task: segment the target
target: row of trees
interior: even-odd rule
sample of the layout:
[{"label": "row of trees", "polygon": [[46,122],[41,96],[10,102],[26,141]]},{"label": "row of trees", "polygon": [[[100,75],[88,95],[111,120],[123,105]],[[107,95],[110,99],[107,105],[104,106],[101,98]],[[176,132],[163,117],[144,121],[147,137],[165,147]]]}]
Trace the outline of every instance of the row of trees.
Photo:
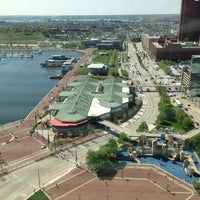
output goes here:
[{"label": "row of trees", "polygon": [[186,132],[194,128],[194,124],[190,117],[183,111],[183,109],[176,107],[175,107],[171,104],[170,99],[167,94],[166,88],[161,86],[160,86],[158,87],[157,88],[157,92],[158,91],[160,95],[159,110],[159,114],[156,121],[156,124],[158,128],[168,128],[172,127],[176,129],[176,131]]}]

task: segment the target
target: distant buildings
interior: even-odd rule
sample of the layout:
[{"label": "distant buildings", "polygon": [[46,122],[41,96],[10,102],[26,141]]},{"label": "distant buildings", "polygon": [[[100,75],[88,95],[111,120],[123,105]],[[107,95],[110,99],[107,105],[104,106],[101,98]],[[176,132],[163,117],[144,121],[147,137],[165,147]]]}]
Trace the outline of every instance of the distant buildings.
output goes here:
[{"label": "distant buildings", "polygon": [[164,41],[158,41],[161,40],[157,37],[153,37],[146,34],[145,33],[142,37],[142,41],[147,50],[154,60],[158,61],[163,60],[173,60],[177,61],[182,60],[191,60],[192,55],[200,55],[200,47],[198,43],[194,42],[187,42],[181,43],[171,39],[165,38]]},{"label": "distant buildings", "polygon": [[157,61],[162,60],[177,60],[175,61],[184,60],[191,60],[193,54],[194,55],[200,55],[200,41],[199,43],[200,37],[200,1],[198,0],[182,0],[181,14],[180,19],[179,31],[178,38],[165,38],[151,37],[145,33],[142,37],[142,41],[152,57]]},{"label": "distant buildings", "polygon": [[122,48],[123,41],[113,38],[104,39],[102,40],[96,38],[92,38],[90,39],[82,40],[82,44],[86,46],[87,47],[97,47],[99,49],[104,49],[108,50],[113,49],[117,49],[121,50]]}]

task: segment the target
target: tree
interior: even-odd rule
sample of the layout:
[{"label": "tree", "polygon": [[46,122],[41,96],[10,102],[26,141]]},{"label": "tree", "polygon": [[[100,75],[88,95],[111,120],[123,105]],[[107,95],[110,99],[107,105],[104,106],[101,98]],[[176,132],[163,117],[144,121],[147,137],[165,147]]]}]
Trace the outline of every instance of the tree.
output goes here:
[{"label": "tree", "polygon": [[117,142],[113,139],[109,139],[108,143],[107,143],[101,148],[105,150],[109,158],[109,159],[113,160],[113,159],[115,160],[117,152],[118,152],[118,147]]},{"label": "tree", "polygon": [[197,193],[200,194],[200,182],[195,181],[194,180],[193,185]]},{"label": "tree", "polygon": [[101,173],[105,173],[113,168],[114,166],[113,162],[111,162],[107,153],[104,149],[100,149],[99,151],[95,151],[89,150],[87,156],[86,160],[87,160],[88,165],[89,169],[97,173],[97,174]]},{"label": "tree", "polygon": [[200,152],[200,133],[198,134],[191,139],[191,144],[192,148],[198,152],[199,154]]},{"label": "tree", "polygon": [[87,154],[86,161],[87,159],[88,168],[98,174],[103,174],[108,172],[114,170],[115,165],[116,155],[118,151],[118,147],[116,142],[114,139],[110,139],[108,142],[97,151],[95,151],[89,150]]},{"label": "tree", "polygon": [[142,122],[136,130],[137,132],[141,132],[148,131],[148,126],[146,122]]},{"label": "tree", "polygon": [[188,116],[186,114],[182,109],[177,109],[176,112],[176,116],[177,122],[182,123],[183,119]]},{"label": "tree", "polygon": [[194,129],[194,124],[192,120],[188,117],[185,117],[182,121],[182,129],[186,131],[188,131],[192,129],[193,127]]},{"label": "tree", "polygon": [[123,144],[129,141],[128,136],[127,138],[127,133],[126,135],[123,131],[122,134],[121,132],[118,139],[118,143]]}]

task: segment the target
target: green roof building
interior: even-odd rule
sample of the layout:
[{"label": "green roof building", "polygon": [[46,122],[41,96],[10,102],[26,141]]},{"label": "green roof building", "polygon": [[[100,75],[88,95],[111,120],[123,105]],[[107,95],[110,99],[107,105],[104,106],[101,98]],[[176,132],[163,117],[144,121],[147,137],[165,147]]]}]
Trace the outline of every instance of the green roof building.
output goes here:
[{"label": "green roof building", "polygon": [[68,83],[66,91],[62,91],[59,95],[59,102],[52,104],[49,108],[51,118],[49,121],[49,125],[53,127],[58,132],[64,132],[68,131],[77,133],[81,130],[87,130],[90,122],[97,122],[100,120],[108,119],[112,119],[116,116],[121,114],[128,109],[134,98],[134,95],[130,93],[129,85],[121,79],[112,77],[114,78],[105,79],[104,81],[100,81],[96,79],[88,78]]}]

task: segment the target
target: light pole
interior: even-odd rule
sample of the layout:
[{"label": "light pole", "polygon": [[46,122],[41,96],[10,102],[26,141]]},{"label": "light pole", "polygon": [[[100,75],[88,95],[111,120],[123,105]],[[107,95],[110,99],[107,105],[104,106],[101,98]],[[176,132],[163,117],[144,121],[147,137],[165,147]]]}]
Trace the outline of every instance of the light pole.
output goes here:
[{"label": "light pole", "polygon": [[38,183],[40,189],[41,187],[41,183],[40,176],[40,172],[38,168],[37,172],[38,170]]},{"label": "light pole", "polygon": [[169,184],[167,182],[167,192],[169,192]]},{"label": "light pole", "polygon": [[77,150],[75,150],[75,156],[76,168],[78,165],[78,159],[77,154]]},{"label": "light pole", "polygon": [[150,172],[148,172],[148,179],[149,181],[150,173]]}]

